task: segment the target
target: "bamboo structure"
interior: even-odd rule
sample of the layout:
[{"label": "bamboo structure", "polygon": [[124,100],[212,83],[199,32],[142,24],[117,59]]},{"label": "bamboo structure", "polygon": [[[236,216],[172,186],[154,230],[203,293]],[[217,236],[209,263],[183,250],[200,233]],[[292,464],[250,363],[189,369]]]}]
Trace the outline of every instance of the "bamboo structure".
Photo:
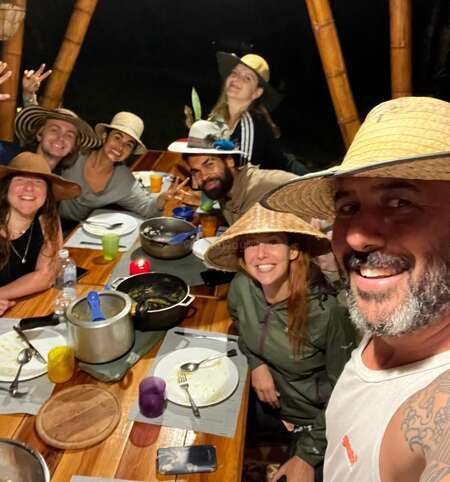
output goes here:
[{"label": "bamboo structure", "polygon": [[411,40],[412,36],[411,19],[411,0],[390,0],[389,4],[390,10],[390,38],[391,60],[391,94],[393,98],[412,95],[412,81]]},{"label": "bamboo structure", "polygon": [[[12,72],[11,76],[0,88],[1,92],[10,94],[11,98],[0,102],[0,140],[12,141],[13,137],[13,124],[16,113],[17,103],[18,84],[21,77],[21,62],[24,28],[25,21],[22,21],[16,33],[7,41],[3,43],[2,47],[1,60],[8,63],[8,67]],[[16,4],[26,8],[26,0],[16,0]]]},{"label": "bamboo structure", "polygon": [[89,24],[97,4],[97,0],[76,0],[73,12],[67,28],[65,36],[54,65],[52,68],[53,72],[47,83],[46,89],[41,104],[46,107],[51,108],[55,108],[59,106],[63,97],[64,91],[77,58]]},{"label": "bamboo structure", "polygon": [[353,138],[360,126],[359,116],[354,102],[338,37],[332,12],[328,0],[306,0],[307,8],[327,81],[328,86],[345,146],[348,148]]}]

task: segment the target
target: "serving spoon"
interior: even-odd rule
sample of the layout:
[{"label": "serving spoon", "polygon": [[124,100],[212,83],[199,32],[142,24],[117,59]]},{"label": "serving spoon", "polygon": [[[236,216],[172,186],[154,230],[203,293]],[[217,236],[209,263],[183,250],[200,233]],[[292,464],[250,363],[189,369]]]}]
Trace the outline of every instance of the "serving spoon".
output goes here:
[{"label": "serving spoon", "polygon": [[204,359],[198,362],[188,362],[181,365],[180,368],[182,371],[189,372],[193,372],[197,370],[202,364],[219,358],[226,357],[231,357],[237,355],[237,353],[236,349],[231,349],[226,352],[227,353],[222,353]]},{"label": "serving spoon", "polygon": [[25,348],[18,353],[17,360],[19,367],[15,377],[13,381],[10,385],[8,389],[9,393],[14,397],[23,395],[24,393],[18,391],[18,387],[20,374],[22,370],[23,365],[27,363],[32,359],[33,355],[33,351],[29,348]]}]

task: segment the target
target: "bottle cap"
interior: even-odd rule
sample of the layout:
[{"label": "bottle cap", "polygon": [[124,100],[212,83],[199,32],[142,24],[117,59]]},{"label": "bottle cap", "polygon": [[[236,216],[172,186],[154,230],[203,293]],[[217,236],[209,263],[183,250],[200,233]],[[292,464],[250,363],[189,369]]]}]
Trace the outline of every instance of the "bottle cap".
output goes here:
[{"label": "bottle cap", "polygon": [[58,252],[58,256],[61,258],[65,259],[69,257],[69,253],[68,249],[60,249]]}]

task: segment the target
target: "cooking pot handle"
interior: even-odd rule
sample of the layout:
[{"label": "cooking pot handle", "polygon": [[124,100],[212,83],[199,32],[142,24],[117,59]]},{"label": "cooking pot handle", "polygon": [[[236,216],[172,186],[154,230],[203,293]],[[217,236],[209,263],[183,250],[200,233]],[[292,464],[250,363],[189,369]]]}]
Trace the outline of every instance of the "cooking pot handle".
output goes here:
[{"label": "cooking pot handle", "polygon": [[114,280],[109,283],[109,286],[115,290],[116,289],[118,284],[123,281],[129,278],[127,276],[123,276],[121,277],[115,278]]},{"label": "cooking pot handle", "polygon": [[188,294],[184,302],[180,302],[179,305],[184,307],[188,306],[195,300],[195,296]]}]

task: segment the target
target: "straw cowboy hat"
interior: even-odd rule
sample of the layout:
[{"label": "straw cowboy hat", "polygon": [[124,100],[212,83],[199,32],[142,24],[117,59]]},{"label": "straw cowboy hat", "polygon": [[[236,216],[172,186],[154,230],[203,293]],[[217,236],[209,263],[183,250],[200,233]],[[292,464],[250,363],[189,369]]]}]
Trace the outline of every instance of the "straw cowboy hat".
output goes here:
[{"label": "straw cowboy hat", "polygon": [[240,267],[239,262],[239,242],[241,237],[245,235],[281,232],[300,235],[300,249],[314,256],[323,254],[330,250],[330,243],[324,234],[293,214],[279,212],[267,209],[257,202],[214,243],[208,248],[205,254],[205,263],[213,268],[225,271],[238,271]]},{"label": "straw cowboy hat", "polygon": [[79,184],[65,179],[52,173],[47,161],[43,157],[38,154],[27,152],[22,152],[12,159],[8,166],[0,165],[0,181],[9,176],[19,175],[17,176],[31,175],[41,177],[45,179],[51,184],[53,193],[56,201],[78,197],[82,193]]},{"label": "straw cowboy hat", "polygon": [[441,180],[450,181],[450,103],[427,97],[402,97],[380,104],[370,111],[355,137],[342,163],[329,169],[306,175],[271,192],[263,199],[263,204],[269,208],[293,213],[306,219],[313,217],[331,220],[334,216],[334,180],[342,176],[395,178],[417,180]]},{"label": "straw cowboy hat", "polygon": [[134,154],[143,154],[147,149],[140,139],[144,129],[144,121],[138,116],[129,112],[120,112],[115,114],[110,124],[100,123],[95,126],[95,131],[100,138],[106,133],[107,129],[112,129],[117,130],[126,134],[133,138],[137,143]]},{"label": "straw cowboy hat", "polygon": [[223,82],[237,65],[241,64],[249,68],[257,75],[260,86],[264,89],[264,93],[262,97],[263,102],[269,111],[274,110],[282,100],[282,96],[269,84],[270,76],[270,69],[266,60],[262,57],[256,54],[247,54],[240,58],[235,53],[219,52],[216,53],[219,73]]},{"label": "straw cowboy hat", "polygon": [[22,145],[44,124],[46,120],[53,119],[62,120],[71,123],[77,128],[78,132],[79,146],[83,149],[91,149],[101,146],[101,141],[90,126],[76,114],[72,110],[61,108],[53,109],[49,109],[36,105],[23,108],[16,117],[14,123],[14,132]]},{"label": "straw cowboy hat", "polygon": [[188,139],[180,139],[170,144],[168,148],[169,151],[187,154],[212,154],[221,155],[242,154],[242,151],[236,148],[235,143],[229,140],[230,132],[227,126],[223,123],[203,120],[200,120],[193,123],[189,131]]}]

